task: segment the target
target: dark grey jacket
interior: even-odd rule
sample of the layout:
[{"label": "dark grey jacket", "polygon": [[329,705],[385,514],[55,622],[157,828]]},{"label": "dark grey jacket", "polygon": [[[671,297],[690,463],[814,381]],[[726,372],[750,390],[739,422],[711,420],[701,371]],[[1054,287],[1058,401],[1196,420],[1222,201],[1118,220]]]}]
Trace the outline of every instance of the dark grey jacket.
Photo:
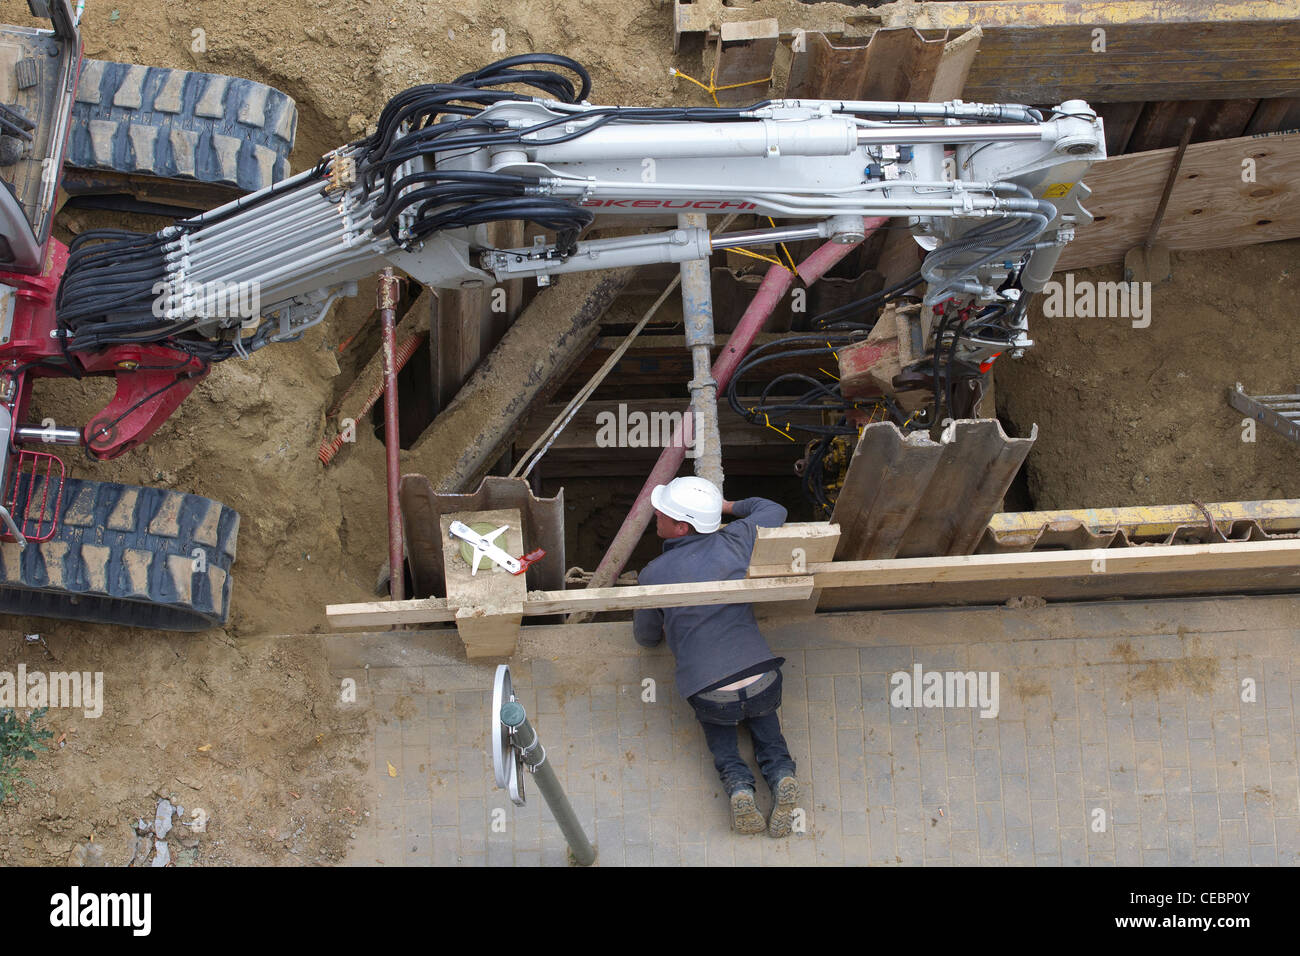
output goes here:
[{"label": "dark grey jacket", "polygon": [[[688,697],[725,679],[775,657],[758,629],[751,604],[730,604],[638,610],[634,615],[634,635],[639,644],[651,648],[665,638],[676,660],[676,687],[683,697]],[[735,519],[711,534],[692,534],[663,542],[663,554],[650,562],[638,577],[638,584],[657,585],[745,578],[758,527],[777,527],[784,523],[788,512],[783,506],[766,499],[755,497],[736,502],[732,508]]]}]

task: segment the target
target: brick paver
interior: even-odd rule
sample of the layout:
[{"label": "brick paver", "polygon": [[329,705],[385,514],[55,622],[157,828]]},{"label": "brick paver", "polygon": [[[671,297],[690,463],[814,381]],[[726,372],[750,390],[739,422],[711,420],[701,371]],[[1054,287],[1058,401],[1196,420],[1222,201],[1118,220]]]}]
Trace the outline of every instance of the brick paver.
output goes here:
[{"label": "brick paver", "polygon": [[[1300,789],[1296,715],[1300,680],[1300,598],[1263,598],[837,615],[763,624],[774,650],[787,659],[782,721],[802,782],[803,831],[781,841],[730,833],[726,804],[698,724],[672,686],[672,661],[665,649],[641,650],[625,624],[526,629],[511,668],[515,686],[604,865],[928,864],[933,865],[1263,865],[1300,863]],[[373,708],[371,817],[350,858],[355,864],[561,865],[565,843],[529,779],[527,807],[516,808],[494,784],[486,745],[493,666],[466,663],[454,631],[426,631],[329,638],[332,671],[357,680],[360,707]],[[999,714],[986,719],[970,708],[897,707],[890,704],[891,675],[920,664],[925,671],[998,672]],[[770,805],[760,781],[760,810]],[[741,751],[753,762],[744,733]]]}]

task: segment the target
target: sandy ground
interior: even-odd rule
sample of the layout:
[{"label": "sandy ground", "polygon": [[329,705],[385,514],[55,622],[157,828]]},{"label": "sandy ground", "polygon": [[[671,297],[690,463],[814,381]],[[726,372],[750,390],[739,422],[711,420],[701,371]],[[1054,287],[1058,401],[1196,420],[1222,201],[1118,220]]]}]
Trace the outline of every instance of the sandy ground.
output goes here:
[{"label": "sandy ground", "polygon": [[[996,365],[999,414],[1025,435],[1036,421],[1040,435],[1027,461],[1029,495],[1037,509],[1075,508],[1300,497],[1300,447],[1261,425],[1253,442],[1244,442],[1243,415],[1228,404],[1225,391],[1239,382],[1253,395],[1289,392],[1300,380],[1300,345],[1295,337],[1294,304],[1300,292],[1300,239],[1223,251],[1174,253],[1172,281],[1155,286],[1150,328],[1135,329],[1127,319],[1044,319],[1038,299],[1030,330],[1037,344],[1021,359]],[[1076,273],[1076,280],[1116,281],[1122,278],[1121,266]]]},{"label": "sandy ground", "polygon": [[[101,718],[60,710],[45,721],[63,743],[28,766],[20,803],[0,807],[0,863],[64,863],[93,839],[103,863],[124,864],[136,850],[128,828],[164,795],[206,811],[213,824],[184,863],[327,863],[339,859],[355,825],[374,809],[363,780],[366,715],[341,705],[318,638],[272,639],[271,634],[319,632],[326,603],[368,599],[384,554],[383,449],[367,429],[327,470],[315,458],[325,412],[365,352],[338,350],[371,313],[373,285],[301,341],[221,364],[145,447],[109,464],[68,458],[78,477],[163,486],[220,499],[242,513],[232,615],[227,629],[188,636],[13,619],[0,634],[0,668],[103,671],[109,701]],[[1031,460],[1031,488],[1039,507],[1296,495],[1296,450],[1265,434],[1254,447],[1234,443],[1239,417],[1222,402],[1223,387],[1239,378],[1260,391],[1291,385],[1299,365],[1284,303],[1295,300],[1294,243],[1266,248],[1179,258],[1176,284],[1161,291],[1152,328],[1141,334],[1099,325],[1037,322],[1038,349],[998,378],[1005,413],[1018,423],[1038,422],[1043,435]],[[445,80],[504,55],[553,49],[574,56],[590,68],[597,102],[704,104],[704,93],[669,76],[670,65],[697,72],[698,57],[674,59],[670,7],[649,0],[533,3],[296,0],[275,5],[242,0],[91,0],[83,25],[87,56],[247,76],[294,95],[301,113],[294,169],[360,134],[390,96],[415,83]],[[36,391],[33,413],[79,424],[110,397],[106,383],[59,381]],[[579,509],[576,487],[567,495],[588,541],[613,532],[622,517],[599,506],[629,503],[636,489],[596,494]],[[83,212],[60,219],[61,236],[104,222]],[[8,22],[28,23],[25,4],[4,0],[0,12]],[[206,53],[190,52],[195,29],[205,30]],[[23,634],[41,634],[45,644],[24,642]]]}]

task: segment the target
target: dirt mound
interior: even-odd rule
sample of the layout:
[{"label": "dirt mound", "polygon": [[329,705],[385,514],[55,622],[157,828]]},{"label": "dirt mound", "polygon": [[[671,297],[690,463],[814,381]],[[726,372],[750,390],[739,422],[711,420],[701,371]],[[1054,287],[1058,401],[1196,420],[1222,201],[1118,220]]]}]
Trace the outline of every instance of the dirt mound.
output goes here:
[{"label": "dirt mound", "polygon": [[[996,367],[999,413],[1025,435],[1036,421],[1040,435],[1027,461],[1029,491],[1036,510],[1300,497],[1300,447],[1261,425],[1253,443],[1243,441],[1242,414],[1227,404],[1226,391],[1240,381],[1251,395],[1289,391],[1300,379],[1300,352],[1292,312],[1300,287],[1300,239],[1221,251],[1174,253],[1174,279],[1154,287],[1150,327],[1137,329],[1125,318],[1043,318],[1038,299],[1029,325],[1036,344],[1020,361],[1002,359]],[[1121,266],[1077,272],[1076,281],[1119,281]]]}]

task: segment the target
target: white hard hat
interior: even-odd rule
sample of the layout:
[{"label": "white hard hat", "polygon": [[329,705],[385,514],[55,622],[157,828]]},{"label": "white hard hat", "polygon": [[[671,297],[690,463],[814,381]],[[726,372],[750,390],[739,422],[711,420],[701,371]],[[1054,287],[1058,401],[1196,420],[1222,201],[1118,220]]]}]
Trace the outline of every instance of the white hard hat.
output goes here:
[{"label": "white hard hat", "polygon": [[655,486],[651,494],[651,501],[654,508],[676,520],[688,522],[698,533],[710,533],[716,531],[721,525],[722,492],[711,481],[698,477],[690,476],[677,478],[668,484]]}]

